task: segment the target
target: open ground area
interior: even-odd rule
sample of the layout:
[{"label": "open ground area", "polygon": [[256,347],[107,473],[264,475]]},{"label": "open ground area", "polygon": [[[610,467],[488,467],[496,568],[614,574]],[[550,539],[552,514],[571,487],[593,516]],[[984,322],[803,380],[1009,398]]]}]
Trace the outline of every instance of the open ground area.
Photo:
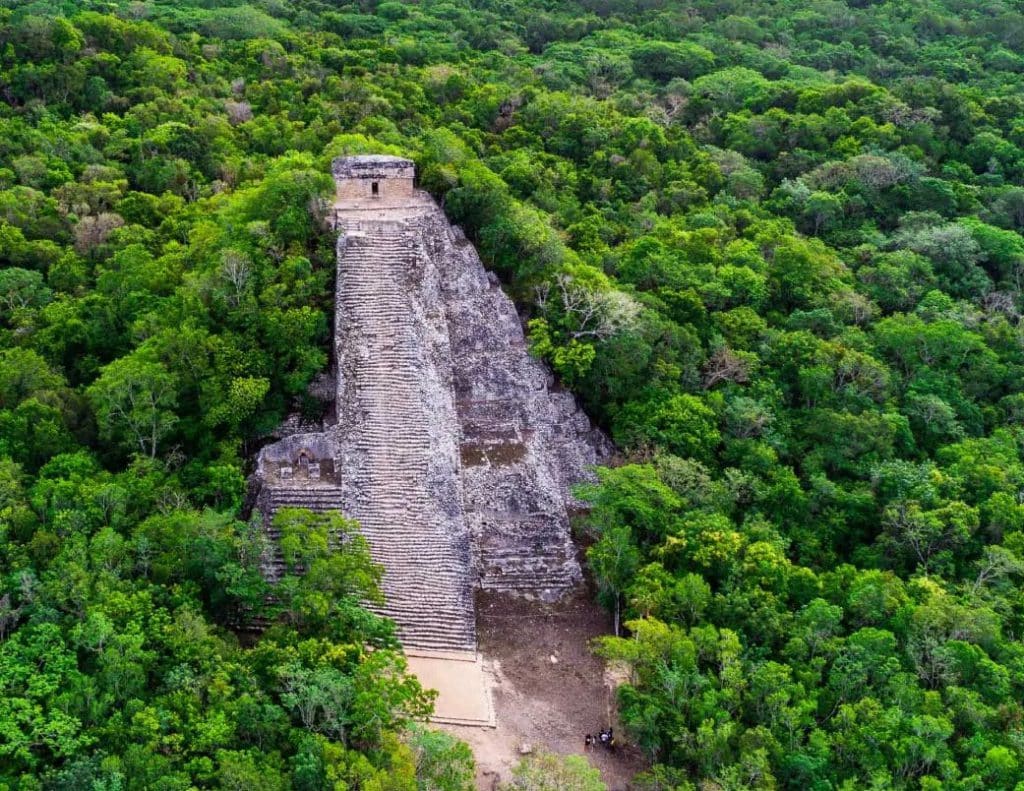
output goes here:
[{"label": "open ground area", "polygon": [[610,619],[584,590],[553,604],[488,594],[480,595],[477,600],[479,647],[493,679],[492,698],[498,727],[484,728],[445,725],[441,726],[471,744],[478,764],[478,789],[489,791],[510,777],[512,767],[520,760],[520,746],[562,754],[585,754],[599,770],[611,791],[626,789],[628,780],[644,765],[638,752],[627,747],[612,754],[596,748],[586,754],[583,737],[588,732],[595,734],[609,723],[614,695],[606,678],[603,662],[589,652],[589,640],[610,631]]}]

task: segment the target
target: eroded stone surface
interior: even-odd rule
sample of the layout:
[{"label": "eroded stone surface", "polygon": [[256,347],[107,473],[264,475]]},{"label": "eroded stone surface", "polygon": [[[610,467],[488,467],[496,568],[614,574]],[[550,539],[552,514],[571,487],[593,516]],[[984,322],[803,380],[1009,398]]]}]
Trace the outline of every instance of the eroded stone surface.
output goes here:
[{"label": "eroded stone surface", "polygon": [[[399,206],[341,199],[333,214],[339,233],[335,335],[337,366],[336,422],[315,433],[296,433],[262,449],[258,462],[259,505],[267,518],[284,505],[340,510],[359,521],[376,560],[384,565],[385,614],[397,621],[403,643],[411,648],[474,649],[473,587],[554,598],[577,583],[581,573],[569,532],[568,511],[575,505],[570,488],[591,475],[589,470],[608,446],[567,393],[552,391],[552,375],[528,353],[516,308],[481,263],[475,251],[427,194],[417,190]],[[268,557],[266,570],[272,577],[279,564]],[[347,172],[344,165],[335,165],[335,174]]]}]

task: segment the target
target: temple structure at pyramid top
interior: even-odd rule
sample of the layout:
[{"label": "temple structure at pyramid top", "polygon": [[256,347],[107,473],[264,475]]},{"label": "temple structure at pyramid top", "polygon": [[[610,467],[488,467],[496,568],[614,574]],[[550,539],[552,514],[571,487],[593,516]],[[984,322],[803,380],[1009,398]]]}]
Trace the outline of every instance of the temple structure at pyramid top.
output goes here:
[{"label": "temple structure at pyramid top", "polygon": [[332,169],[336,185],[336,203],[343,206],[347,202],[376,201],[382,204],[400,204],[408,201],[414,196],[415,166],[411,160],[390,155],[361,155],[335,158]]}]

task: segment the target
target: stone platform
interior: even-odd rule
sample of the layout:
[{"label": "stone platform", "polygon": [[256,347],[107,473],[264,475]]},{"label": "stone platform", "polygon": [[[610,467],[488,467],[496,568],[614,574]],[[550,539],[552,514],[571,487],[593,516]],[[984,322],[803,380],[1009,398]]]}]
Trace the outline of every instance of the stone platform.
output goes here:
[{"label": "stone platform", "polygon": [[438,696],[432,721],[452,725],[487,727],[496,727],[495,711],[491,694],[492,678],[480,654],[473,652],[445,652],[414,650],[406,649],[406,655],[410,672],[417,677],[424,688],[437,690]]}]

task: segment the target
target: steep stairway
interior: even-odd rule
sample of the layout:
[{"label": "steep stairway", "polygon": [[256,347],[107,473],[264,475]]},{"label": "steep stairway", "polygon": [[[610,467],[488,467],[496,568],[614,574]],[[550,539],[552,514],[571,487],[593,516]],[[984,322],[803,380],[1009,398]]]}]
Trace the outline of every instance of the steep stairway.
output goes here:
[{"label": "steep stairway", "polygon": [[[460,508],[452,509],[432,465],[438,464],[438,431],[457,431],[457,426],[438,426],[439,416],[431,411],[424,385],[433,362],[427,357],[415,314],[415,284],[409,276],[418,267],[414,233],[391,222],[348,233],[340,249],[336,331],[340,360],[339,407],[342,416],[345,514],[358,520],[375,560],[386,567],[382,585],[386,601],[380,612],[396,621],[403,646],[441,650],[475,650],[475,625],[471,584],[469,539]],[[447,477],[457,479],[454,468]]]},{"label": "steep stairway", "polygon": [[343,510],[342,490],[339,486],[317,485],[313,486],[295,484],[287,486],[279,485],[267,488],[266,498],[264,507],[267,518],[264,530],[273,550],[264,560],[262,568],[264,576],[273,583],[280,579],[284,572],[284,564],[279,541],[281,532],[273,524],[272,520],[274,513],[283,508],[302,508],[318,513]]}]

